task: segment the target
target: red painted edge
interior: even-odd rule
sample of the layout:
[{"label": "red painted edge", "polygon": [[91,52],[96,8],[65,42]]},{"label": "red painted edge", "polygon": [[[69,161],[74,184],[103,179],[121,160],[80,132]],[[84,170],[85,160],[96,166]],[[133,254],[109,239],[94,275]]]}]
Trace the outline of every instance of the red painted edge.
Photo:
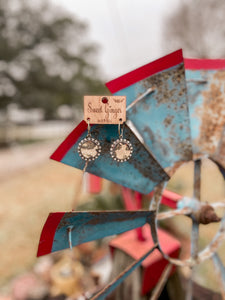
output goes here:
[{"label": "red painted edge", "polygon": [[185,60],[184,58],[185,69],[196,70],[200,70],[204,69],[206,70],[221,69],[225,69],[225,59],[192,59],[186,58]]},{"label": "red painted edge", "polygon": [[107,88],[109,89],[111,93],[114,93],[133,84],[150,76],[164,70],[174,66],[183,62],[183,60],[182,49],[180,49],[176,51],[156,60],[139,68],[106,83]]},{"label": "red painted edge", "polygon": [[78,125],[67,137],[60,145],[50,157],[52,159],[57,161],[61,161],[61,160],[74,144],[82,134],[86,129],[87,131],[87,124],[83,119]]},{"label": "red painted edge", "polygon": [[59,212],[55,213],[50,213],[44,225],[40,238],[37,254],[37,257],[51,253],[53,243],[56,230],[59,224],[65,213],[63,212]]}]

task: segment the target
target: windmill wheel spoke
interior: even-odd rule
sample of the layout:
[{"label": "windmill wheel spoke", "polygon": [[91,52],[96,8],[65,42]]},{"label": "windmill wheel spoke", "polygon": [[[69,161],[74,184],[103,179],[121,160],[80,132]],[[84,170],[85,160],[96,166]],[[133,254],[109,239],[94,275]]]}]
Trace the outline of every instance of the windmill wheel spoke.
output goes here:
[{"label": "windmill wheel spoke", "polygon": [[218,281],[220,286],[222,299],[225,300],[225,268],[222,261],[221,260],[217,253],[216,253],[212,256],[212,260],[215,267],[215,271],[218,277]]}]

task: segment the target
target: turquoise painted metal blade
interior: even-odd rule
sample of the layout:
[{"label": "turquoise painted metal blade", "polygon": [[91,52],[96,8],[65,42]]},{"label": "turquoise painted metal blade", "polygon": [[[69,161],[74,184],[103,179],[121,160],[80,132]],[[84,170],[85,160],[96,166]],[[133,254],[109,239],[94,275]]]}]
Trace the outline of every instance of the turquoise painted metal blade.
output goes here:
[{"label": "turquoise painted metal blade", "polygon": [[[200,62],[199,69],[193,69],[191,64],[188,65],[188,69],[186,69],[186,75],[189,101],[190,121],[192,140],[193,148],[193,152],[196,158],[207,156],[214,160],[224,168],[225,168],[225,154],[224,150],[225,144],[225,65],[224,67],[225,61],[221,60],[221,70],[218,65],[216,70],[212,64],[211,68],[207,65],[205,60],[196,60]],[[213,59],[209,61],[213,63]]]},{"label": "turquoise painted metal blade", "polygon": [[155,221],[155,211],[117,211],[97,212],[77,212],[55,213],[50,214],[43,228],[39,244],[38,255],[39,256],[68,248],[90,241],[96,240],[108,236],[125,232],[132,229],[140,227],[147,223],[154,229]]},{"label": "turquoise painted metal blade", "polygon": [[[159,164],[135,135],[128,126],[124,125],[123,136],[125,139],[129,140],[133,147],[132,157],[128,161],[120,162],[115,161],[110,155],[110,148],[113,142],[118,139],[118,125],[93,125],[91,128],[91,135],[100,142],[102,150],[101,155],[95,160],[88,163],[86,171],[90,173],[117,183],[121,185],[140,192],[144,194],[151,192],[156,185],[163,181],[169,180],[169,177]],[[57,149],[51,157],[53,159],[73,167],[83,170],[85,166],[85,162],[78,154],[78,143],[87,136],[87,125],[85,121],[82,121]]]},{"label": "turquoise painted metal blade", "polygon": [[[168,55],[166,59],[161,58],[157,61],[142,67],[110,82],[106,84],[112,93],[116,95],[125,95],[127,98],[127,119],[131,121],[134,129],[138,132],[143,139],[146,146],[163,168],[171,175],[181,163],[192,159],[192,148],[188,107],[187,92],[186,88],[185,73],[182,52],[178,52]],[[151,88],[155,90],[150,93],[146,92]],[[158,67],[157,72],[155,72],[155,67],[156,63]],[[142,100],[135,101],[140,98]]]}]

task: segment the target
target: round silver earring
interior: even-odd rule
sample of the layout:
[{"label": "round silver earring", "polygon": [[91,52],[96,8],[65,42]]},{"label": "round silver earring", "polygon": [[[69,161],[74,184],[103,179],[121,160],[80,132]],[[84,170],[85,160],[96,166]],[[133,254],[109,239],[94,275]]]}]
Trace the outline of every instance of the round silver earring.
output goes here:
[{"label": "round silver earring", "polygon": [[96,159],[100,156],[101,152],[101,146],[99,141],[98,140],[91,137],[90,128],[90,121],[88,118],[88,133],[86,137],[78,143],[78,153],[81,158],[87,162],[92,161]]},{"label": "round silver earring", "polygon": [[124,162],[130,159],[132,155],[133,151],[133,147],[131,143],[126,139],[123,138],[123,128],[122,131],[119,123],[118,127],[119,139],[113,142],[110,148],[110,154],[113,159],[118,162]]}]

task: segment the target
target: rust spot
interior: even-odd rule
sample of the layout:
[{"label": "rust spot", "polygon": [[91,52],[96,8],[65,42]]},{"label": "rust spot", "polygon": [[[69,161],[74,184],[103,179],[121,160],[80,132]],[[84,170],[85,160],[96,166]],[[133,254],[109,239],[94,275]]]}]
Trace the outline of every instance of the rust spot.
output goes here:
[{"label": "rust spot", "polygon": [[214,78],[214,79],[221,80],[224,82],[225,80],[225,70],[219,70],[219,71],[215,73]]},{"label": "rust spot", "polygon": [[224,127],[221,138],[219,144],[219,145],[215,154],[213,156],[212,154],[212,159],[214,160],[220,165],[224,168],[225,168],[225,127]]},{"label": "rust spot", "polygon": [[117,218],[115,219],[110,219],[109,217],[112,212],[102,212],[100,215],[95,212],[88,212],[95,217],[96,217],[98,214],[100,216],[98,218],[94,218],[87,222],[86,225],[91,225],[104,224],[108,222],[112,223],[113,222],[121,222],[129,219],[130,220],[136,219],[139,215],[138,212],[135,212],[129,211],[128,214],[124,215],[124,213],[121,213],[117,212]]},{"label": "rust spot", "polygon": [[[159,147],[161,152],[164,154],[162,155],[168,155],[168,154],[170,150],[171,149],[168,149],[164,143],[161,143],[161,142],[157,134],[158,133],[153,133],[153,132],[150,127],[146,126],[145,126],[143,130],[143,132],[147,134],[149,141],[150,139],[153,146],[153,148]],[[156,138],[157,136],[157,140]]]},{"label": "rust spot", "polygon": [[213,77],[213,81],[210,86],[208,90],[202,92],[203,100],[203,106],[196,108],[196,113],[201,121],[200,135],[197,141],[196,141],[201,149],[209,154],[214,154],[221,138],[223,129],[225,122],[225,99],[223,89],[224,89],[225,71],[217,71]]},{"label": "rust spot", "polygon": [[58,230],[65,227],[71,226],[70,218],[73,217],[74,217],[75,213],[73,212],[69,213],[66,213],[66,214],[61,220],[57,228],[57,230]]},{"label": "rust spot", "polygon": [[[126,130],[126,137],[129,141],[130,140],[132,139],[133,151],[134,154],[129,161],[144,177],[149,178],[154,182],[159,182],[170,179],[166,173],[165,173],[163,169],[151,154],[139,140],[135,137],[133,133],[129,128],[129,127],[125,126]],[[141,158],[141,164],[139,159],[136,158]],[[151,161],[151,163],[148,162]]]},{"label": "rust spot", "polygon": [[171,177],[183,163],[185,163],[188,161],[178,161],[180,162],[175,162],[172,167],[168,167],[164,169],[167,174]]},{"label": "rust spot", "polygon": [[[154,94],[154,99],[156,99],[156,102],[159,107],[162,103],[166,103],[169,104],[170,102],[175,103],[177,103],[177,106],[174,106],[175,110],[179,110],[180,101],[179,97],[186,93],[186,87],[184,79],[185,73],[183,64],[180,64],[180,65],[176,67],[176,70],[173,68],[156,74],[145,79],[140,82],[143,87],[145,90],[155,85],[156,89],[156,90]],[[174,87],[172,90],[169,84],[170,79],[173,83]],[[180,91],[177,93],[178,89]]]},{"label": "rust spot", "polygon": [[201,224],[209,224],[214,222],[218,222],[222,219],[217,216],[213,207],[209,205],[206,205],[202,206],[198,215],[198,222]]},{"label": "rust spot", "polygon": [[[148,135],[151,140],[153,145],[155,143],[162,153],[164,155],[169,155],[169,152],[174,151],[178,157],[181,157],[183,161],[187,161],[192,159],[192,148],[190,134],[190,127],[188,111],[188,104],[185,96],[183,101],[181,101],[182,95],[186,95],[186,87],[184,79],[184,68],[182,64],[173,69],[169,69],[154,75],[141,81],[143,88],[146,89],[152,86],[157,86],[153,96],[154,98],[154,103],[156,103],[156,107],[160,107],[163,103],[165,109],[172,110],[173,114],[168,115],[163,121],[162,119],[163,124],[168,130],[169,134],[163,139],[165,140],[160,141],[160,137],[156,133],[152,133],[150,128],[146,126],[144,130]],[[185,112],[186,117],[181,124],[177,124],[174,120],[175,114],[181,112],[181,111]],[[177,136],[178,131],[182,131],[188,138],[178,143],[178,139],[181,140]],[[170,83],[172,81],[173,87],[172,89]],[[154,136],[158,136],[156,142]]]},{"label": "rust spot", "polygon": [[174,118],[174,116],[167,116],[164,121],[165,122],[163,122],[166,127],[170,125],[171,125],[172,122]]}]

